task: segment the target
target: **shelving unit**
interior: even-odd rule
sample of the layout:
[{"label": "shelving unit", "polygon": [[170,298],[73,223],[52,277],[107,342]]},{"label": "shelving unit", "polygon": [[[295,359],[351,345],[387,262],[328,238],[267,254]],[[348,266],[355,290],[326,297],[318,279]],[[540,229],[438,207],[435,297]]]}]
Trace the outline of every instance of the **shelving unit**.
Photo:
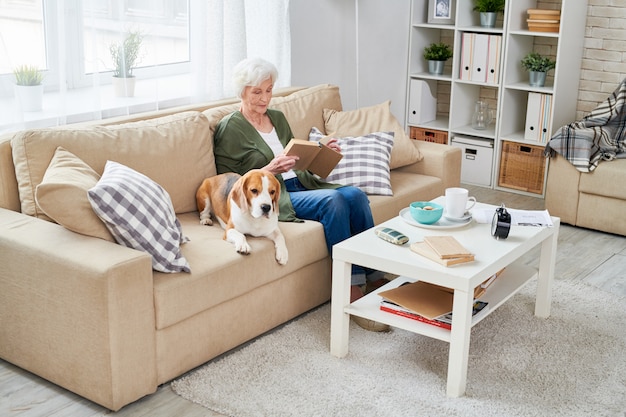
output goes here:
[{"label": "shelving unit", "polygon": [[[546,131],[543,137],[550,137],[559,127],[575,120],[577,98],[587,10],[587,0],[507,0],[504,13],[499,15],[494,29],[481,27],[478,13],[473,11],[474,0],[455,0],[453,23],[444,24],[429,22],[429,1],[412,0],[407,93],[407,127],[439,131],[446,136],[449,144],[456,136],[493,142],[493,157],[491,163],[491,180],[488,187],[542,197],[549,162],[537,150],[545,148],[545,142],[525,136],[529,92],[549,95],[551,109],[542,126]],[[498,52],[498,79],[494,82],[474,81],[461,76],[464,34],[497,35],[502,36]],[[528,81],[528,73],[520,64],[521,59],[532,50],[556,59],[556,68],[549,73],[546,87],[531,87]],[[444,42],[453,47],[453,58],[447,62],[442,76],[428,74],[427,61],[422,58],[423,48],[434,42]],[[532,32],[527,29],[528,9],[551,9],[560,11],[560,32]],[[437,101],[436,120],[419,120],[420,103],[411,103],[411,86],[418,81],[424,82]],[[470,124],[476,100],[487,101],[495,119],[486,130],[474,130]],[[524,161],[534,167],[529,176],[524,170],[515,170],[518,165],[508,163],[510,149],[516,149]]]}]

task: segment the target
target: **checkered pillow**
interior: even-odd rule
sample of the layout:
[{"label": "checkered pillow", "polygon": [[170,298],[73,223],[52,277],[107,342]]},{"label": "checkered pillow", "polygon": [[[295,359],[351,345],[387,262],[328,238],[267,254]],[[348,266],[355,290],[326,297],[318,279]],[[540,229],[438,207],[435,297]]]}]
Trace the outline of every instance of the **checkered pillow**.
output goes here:
[{"label": "checkered pillow", "polygon": [[189,241],[182,233],[181,225],[176,217],[169,194],[158,184],[139,172],[113,161],[107,161],[102,177],[94,187],[88,190],[88,197],[93,209],[110,231],[117,243],[149,253],[152,257],[152,265],[154,270],[167,273],[178,272],[190,272],[189,264],[180,251],[180,245]]},{"label": "checkered pillow", "polygon": [[[394,140],[394,132],[375,132],[363,136],[338,138],[338,143],[341,147],[343,158],[325,180],[332,183],[356,186],[367,194],[388,195],[393,195],[390,180],[390,172],[389,163]],[[318,141],[325,136],[314,126],[309,133],[309,140]]]}]

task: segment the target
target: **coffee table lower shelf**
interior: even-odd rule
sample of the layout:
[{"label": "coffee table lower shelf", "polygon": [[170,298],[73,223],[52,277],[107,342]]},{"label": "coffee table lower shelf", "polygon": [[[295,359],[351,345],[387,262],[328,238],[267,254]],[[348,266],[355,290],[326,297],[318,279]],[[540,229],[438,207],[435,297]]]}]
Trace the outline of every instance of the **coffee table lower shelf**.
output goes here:
[{"label": "coffee table lower shelf", "polygon": [[[363,317],[395,327],[444,341],[450,342],[451,331],[446,329],[379,310],[381,298],[377,293],[400,286],[404,282],[415,282],[416,279],[405,277],[398,277],[379,289],[345,307],[344,312],[349,314]],[[479,299],[488,302],[487,311],[479,313],[472,321],[472,327],[489,315],[527,284],[531,280],[537,277],[537,269],[518,263],[513,263],[506,268]]]}]

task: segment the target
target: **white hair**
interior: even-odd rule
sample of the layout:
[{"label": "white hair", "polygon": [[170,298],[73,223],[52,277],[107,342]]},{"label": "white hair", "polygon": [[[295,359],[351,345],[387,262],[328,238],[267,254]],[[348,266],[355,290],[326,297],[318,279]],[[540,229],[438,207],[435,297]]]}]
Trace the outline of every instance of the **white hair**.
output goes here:
[{"label": "white hair", "polygon": [[250,86],[257,86],[270,77],[274,83],[278,77],[278,71],[274,64],[261,58],[247,58],[237,64],[234,68],[232,77],[234,90],[237,97],[241,98],[245,87]]}]

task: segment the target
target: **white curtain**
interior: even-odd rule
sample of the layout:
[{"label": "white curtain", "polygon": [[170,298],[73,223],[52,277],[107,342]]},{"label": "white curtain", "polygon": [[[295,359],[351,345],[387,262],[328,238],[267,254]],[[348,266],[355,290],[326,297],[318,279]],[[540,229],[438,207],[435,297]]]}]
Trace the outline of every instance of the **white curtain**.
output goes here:
[{"label": "white curtain", "polygon": [[198,85],[203,85],[207,98],[212,99],[234,95],[231,83],[231,70],[238,62],[247,57],[261,57],[275,64],[278,68],[279,76],[276,86],[289,86],[291,81],[291,67],[289,17],[289,0],[194,0],[191,5],[198,3],[198,7],[206,7],[210,12],[204,14],[207,18],[203,25],[194,26],[202,28],[202,33],[192,34],[192,46],[198,49],[197,54],[203,57],[201,67],[194,67],[198,80]]},{"label": "white curtain", "polygon": [[[0,10],[0,24],[5,28],[14,27],[33,34],[33,43],[41,38],[46,52],[36,56],[16,53],[21,49],[1,47],[13,41],[22,42],[23,35],[9,33],[0,26],[0,58],[14,67],[22,63],[34,64],[45,69],[43,110],[24,113],[13,93],[14,75],[0,65],[0,133],[28,128],[51,126],[137,113],[233,96],[231,73],[235,64],[245,57],[262,57],[274,63],[280,72],[276,87],[291,85],[289,0],[188,0],[165,0],[157,2],[141,0],[23,0],[14,7],[21,7],[29,23],[9,26],[1,23],[11,21],[20,10]],[[140,65],[134,71],[136,84],[134,97],[116,97],[112,85],[112,62],[109,49],[111,42],[120,40],[128,30],[140,30],[144,35]]]}]

